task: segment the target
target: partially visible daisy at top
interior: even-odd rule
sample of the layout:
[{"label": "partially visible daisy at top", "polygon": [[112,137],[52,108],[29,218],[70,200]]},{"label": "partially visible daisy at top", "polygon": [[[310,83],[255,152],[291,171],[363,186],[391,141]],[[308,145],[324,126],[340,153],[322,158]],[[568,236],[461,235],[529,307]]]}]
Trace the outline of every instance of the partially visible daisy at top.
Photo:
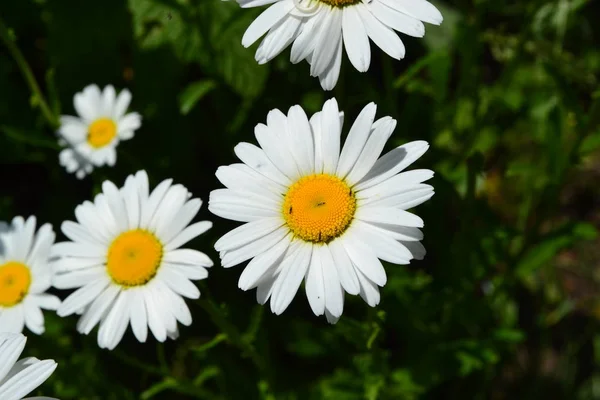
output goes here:
[{"label": "partially visible daisy at top", "polygon": [[248,8],[272,4],[247,29],[242,39],[243,46],[248,47],[266,34],[258,48],[255,57],[258,62],[263,64],[271,60],[291,44],[291,63],[297,63],[305,59],[309,62],[311,76],[318,76],[323,90],[330,90],[334,88],[339,76],[342,59],[342,44],[352,65],[360,72],[366,72],[369,68],[371,57],[369,38],[393,59],[402,59],[405,54],[405,47],[395,31],[414,37],[424,37],[425,30],[423,22],[439,25],[444,20],[438,9],[426,0],[237,0],[241,7]]},{"label": "partially visible daisy at top", "polygon": [[426,249],[421,245],[423,220],[408,210],[428,200],[434,193],[433,187],[422,183],[433,177],[433,172],[425,168],[402,172],[425,153],[430,146],[424,141],[413,141],[400,146],[379,157],[397,122],[388,116],[375,120],[376,106],[373,102],[364,108],[352,125],[342,147],[341,138],[343,117],[334,98],[325,103],[323,110],[309,118],[300,106],[291,106],[287,115],[277,109],[270,111],[265,124],[257,124],[255,134],[260,147],[247,143],[240,143],[233,149],[242,163],[219,167],[215,175],[226,188],[214,190],[210,193],[209,210],[218,216],[245,223],[220,238],[215,244],[223,266],[227,268],[250,260],[239,278],[238,286],[243,290],[257,288],[257,301],[263,305],[270,299],[271,312],[279,315],[288,307],[303,281],[310,306],[315,315],[325,315],[329,322],[335,323],[344,311],[344,292],[361,296],[372,308],[380,302],[379,287],[386,285],[387,275],[381,260],[396,264],[409,264],[412,259],[423,259]]},{"label": "partially visible daisy at top", "polygon": [[82,92],[75,94],[74,99],[74,107],[78,115],[77,117],[64,115],[60,117],[60,127],[58,131],[62,144],[68,146],[60,152],[59,159],[60,163],[70,173],[74,173],[80,179],[92,172],[93,168],[105,165],[114,166],[116,162],[116,148],[121,141],[133,138],[135,130],[141,127],[141,115],[135,112],[126,113],[132,98],[131,93],[126,88],[117,95],[115,89],[112,85],[106,86],[102,92],[97,85],[93,84],[84,88]]}]

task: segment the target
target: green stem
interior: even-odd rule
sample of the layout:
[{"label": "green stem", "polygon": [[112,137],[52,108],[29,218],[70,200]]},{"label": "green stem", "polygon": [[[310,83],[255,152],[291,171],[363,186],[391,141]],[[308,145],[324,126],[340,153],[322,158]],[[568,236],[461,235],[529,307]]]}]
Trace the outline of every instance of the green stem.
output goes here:
[{"label": "green stem", "polygon": [[245,340],[239,330],[223,316],[222,312],[216,304],[211,300],[204,300],[199,302],[201,306],[209,315],[215,324],[225,333],[232,344],[233,344],[249,355],[256,366],[263,374],[266,370],[264,363],[252,345]]},{"label": "green stem", "polygon": [[0,38],[6,46],[17,64],[33,94],[35,100],[34,104],[39,105],[43,115],[54,130],[58,125],[57,119],[51,110],[34,76],[32,71],[24,57],[12,38],[2,18],[0,18]]}]

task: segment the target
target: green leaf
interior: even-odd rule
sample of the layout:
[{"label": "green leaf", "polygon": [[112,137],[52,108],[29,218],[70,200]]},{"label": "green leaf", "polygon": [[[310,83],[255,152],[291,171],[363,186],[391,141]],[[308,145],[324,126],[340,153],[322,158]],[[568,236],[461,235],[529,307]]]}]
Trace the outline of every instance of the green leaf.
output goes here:
[{"label": "green leaf", "polygon": [[204,80],[195,82],[187,86],[179,96],[179,106],[181,114],[186,115],[190,112],[197,102],[199,101],[207,94],[212,90],[217,87],[216,81],[208,80]]},{"label": "green leaf", "polygon": [[568,235],[560,235],[560,236],[548,239],[530,249],[516,267],[516,274],[522,278],[534,272],[546,264],[562,249],[572,243],[573,239]]}]

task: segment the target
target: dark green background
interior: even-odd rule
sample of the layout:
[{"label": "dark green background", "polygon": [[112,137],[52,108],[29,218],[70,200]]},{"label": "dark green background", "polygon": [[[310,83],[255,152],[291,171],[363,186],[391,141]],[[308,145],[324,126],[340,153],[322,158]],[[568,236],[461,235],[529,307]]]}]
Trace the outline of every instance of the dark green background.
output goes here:
[{"label": "dark green background", "polygon": [[374,45],[370,72],[361,75],[344,59],[340,81],[333,92],[324,94],[306,63],[290,65],[288,50],[264,67],[255,64],[254,50],[241,47],[242,34],[260,9],[241,10],[235,3],[216,0],[0,0],[0,16],[33,71],[54,114],[73,114],[72,96],[90,83],[129,88],[133,94],[131,109],[143,114],[143,124],[133,139],[119,145],[117,167],[96,169],[92,176],[80,181],[60,168],[55,128],[44,118],[7,47],[0,48],[0,220],[30,214],[58,229],[62,220],[73,219],[74,206],[93,196],[105,178],[121,185],[127,175],[146,168],[153,184],[170,177],[206,201],[210,190],[220,186],[213,174],[218,166],[236,162],[232,147],[240,141],[254,142],[253,125],[265,121],[268,110],[301,104],[310,115],[333,95],[346,113],[346,130],[366,102],[378,103],[378,116],[390,115],[399,121],[386,150],[414,139],[426,139],[433,146],[414,166],[436,170],[434,197],[415,211],[425,220],[426,259],[407,266],[386,265],[388,278],[379,307],[371,309],[359,297],[347,296],[344,315],[335,327],[312,315],[302,288],[282,317],[256,305],[254,291],[240,292],[236,283],[243,266],[223,270],[211,245],[235,224],[210,215],[204,206],[198,218],[214,220],[216,227],[190,245],[206,252],[217,263],[201,286],[202,299],[189,302],[195,321],[177,341],[138,343],[129,331],[115,352],[99,350],[95,335],[83,336],[75,331],[76,317],[61,319],[48,312],[45,336],[30,335],[25,355],[57,359],[60,367],[38,392],[63,399],[494,399],[600,399],[600,261],[599,242],[600,114],[598,81],[600,69],[600,3],[583,0],[502,2],[493,0],[434,2],[445,17],[441,27],[427,26],[425,39],[403,37],[408,53],[400,63],[384,56]]}]

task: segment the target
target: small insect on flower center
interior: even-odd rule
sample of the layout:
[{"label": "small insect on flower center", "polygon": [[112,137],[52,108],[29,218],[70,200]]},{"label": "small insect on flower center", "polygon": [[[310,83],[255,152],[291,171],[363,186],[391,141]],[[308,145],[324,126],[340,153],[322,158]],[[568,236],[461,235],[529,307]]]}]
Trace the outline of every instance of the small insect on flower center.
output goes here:
[{"label": "small insect on flower center", "polygon": [[353,219],[356,208],[356,201],[355,196],[350,187],[342,180],[337,177],[326,174],[314,174],[302,178],[291,186],[285,196],[282,212],[289,228],[296,236],[306,241],[316,243],[326,243],[343,234]]},{"label": "small insect on flower center", "polygon": [[143,285],[150,281],[156,274],[161,264],[163,253],[163,244],[157,239],[155,235],[145,230],[135,229],[123,233],[116,238],[112,243],[109,248],[107,256],[107,270],[113,281],[118,284],[123,286],[130,287]]},{"label": "small insect on flower center", "polygon": [[31,284],[31,274],[29,268],[20,262],[10,261],[0,266],[0,306],[9,307],[19,304],[24,299],[28,292]]},{"label": "small insect on flower center", "polygon": [[89,125],[88,130],[88,135],[87,140],[90,145],[95,148],[100,148],[110,143],[116,135],[117,131],[117,127],[115,123],[112,119],[106,118],[100,118],[95,121]]}]

